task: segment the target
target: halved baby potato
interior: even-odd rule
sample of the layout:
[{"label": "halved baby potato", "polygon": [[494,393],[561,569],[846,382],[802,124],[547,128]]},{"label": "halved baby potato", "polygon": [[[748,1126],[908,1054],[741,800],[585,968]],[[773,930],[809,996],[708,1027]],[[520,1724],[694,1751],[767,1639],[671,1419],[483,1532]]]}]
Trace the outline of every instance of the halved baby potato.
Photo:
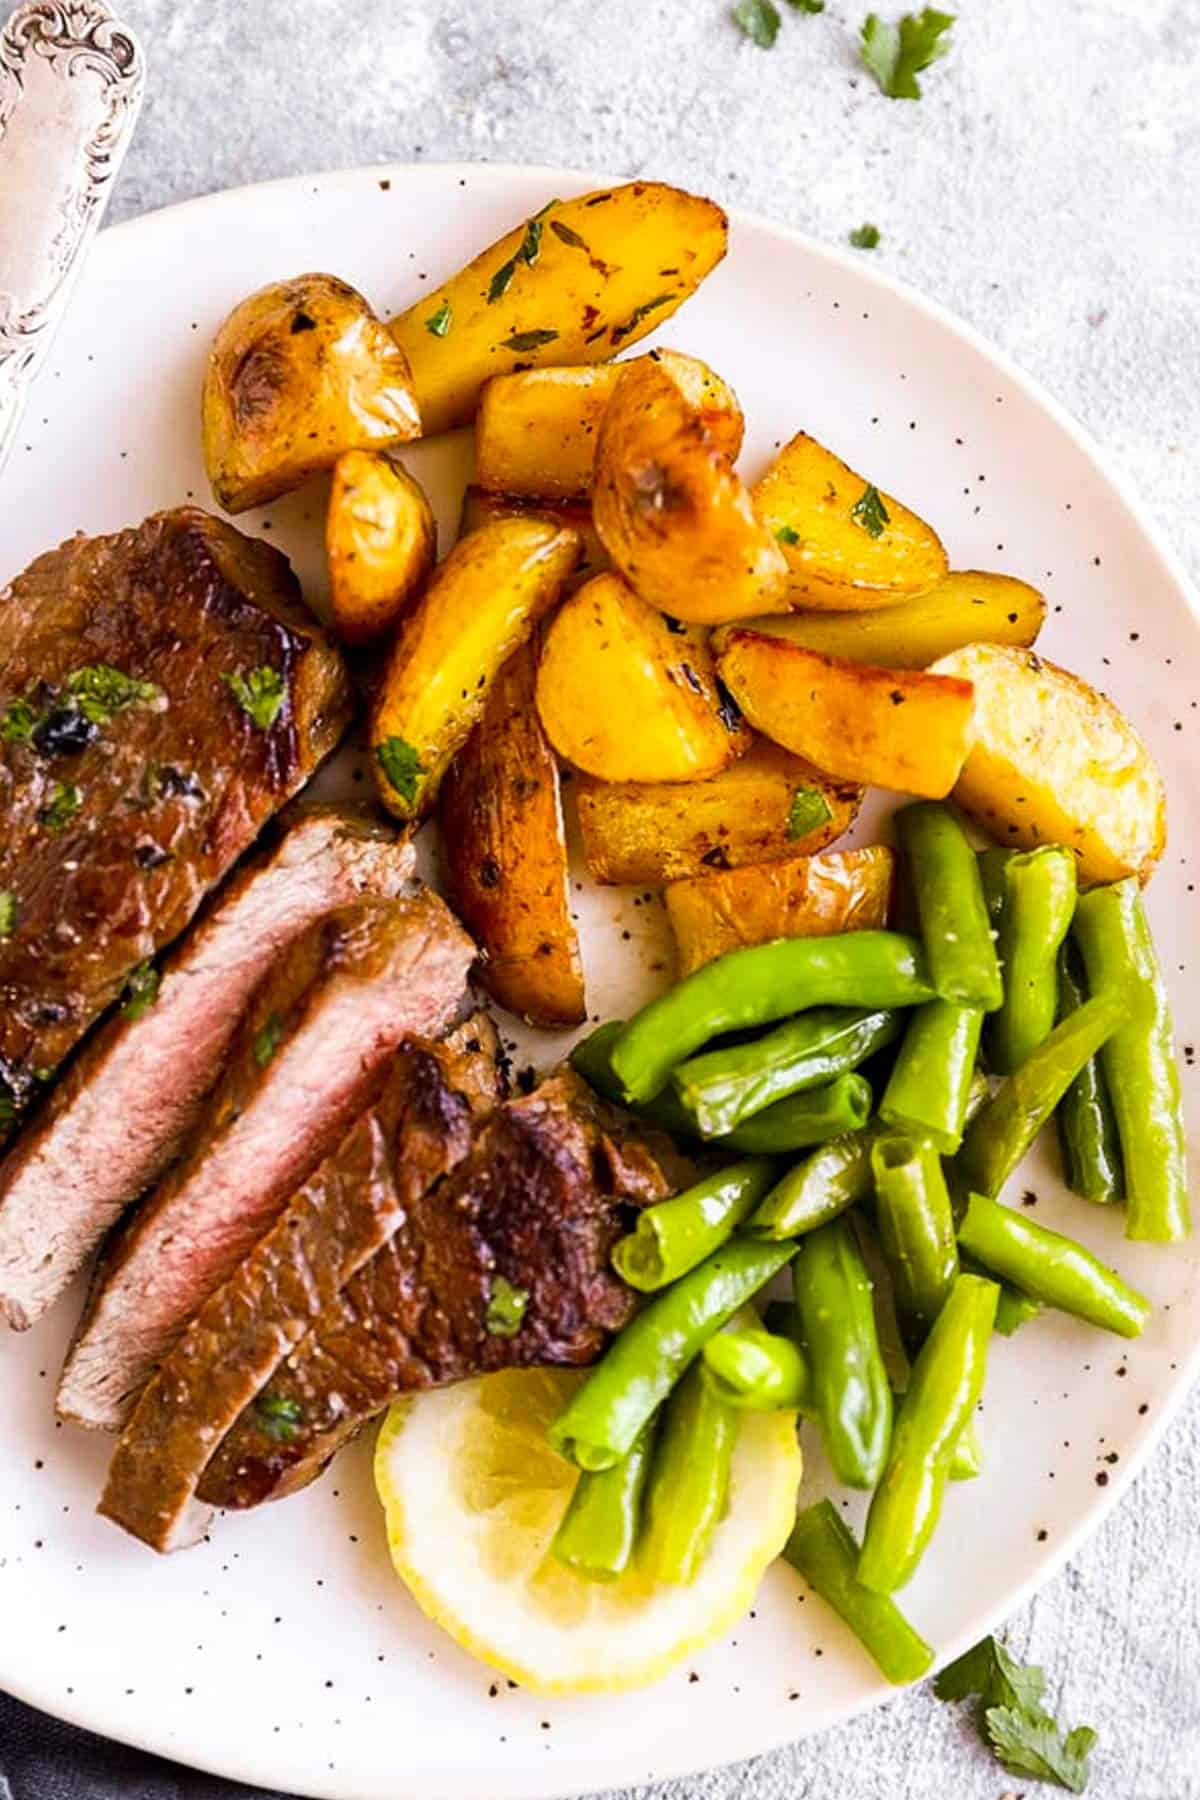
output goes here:
[{"label": "halved baby potato", "polygon": [[[851,661],[907,669],[925,668],[942,656],[969,643],[982,642],[1028,646],[1035,642],[1045,618],[1046,604],[1042,595],[1027,583],[1006,575],[974,571],[950,572],[927,593],[901,603],[871,610],[798,612],[744,621],[745,628],[780,637],[822,654]],[[730,627],[714,633],[714,649],[720,650]]]},{"label": "halved baby potato", "polygon": [[857,929],[880,928],[887,924],[894,872],[894,854],[888,847],[877,845],[858,849],[826,851],[769,863],[724,870],[671,882],[662,895],[677,944],[680,977],[735,948],[791,937],[826,935]]},{"label": "halved baby potato", "polygon": [[268,502],[329,467],[348,449],[387,449],[419,437],[421,425],[407,358],[360,292],[331,274],[312,273],[266,286],[234,307],[219,329],[207,364],[202,403],[203,453],[208,476],[218,503],[231,514]]},{"label": "halved baby potato", "polygon": [[741,758],[712,778],[686,783],[609,783],[581,776],[572,783],[588,869],[597,882],[656,884],[715,870],[794,857],[824,848],[850,827],[862,801],[862,788],[837,780],[776,745],[758,738]]},{"label": "halved baby potato", "polygon": [[459,525],[459,537],[464,536],[492,519],[512,517],[532,517],[545,519],[575,531],[582,542],[580,561],[568,585],[578,586],[595,575],[609,568],[609,559],[595,531],[590,504],[587,500],[537,500],[505,494],[491,493],[473,485],[465,489]]},{"label": "halved baby potato", "polygon": [[580,769],[609,781],[693,781],[715,773],[740,755],[751,739],[743,720],[719,690],[706,634],[670,621],[632,592],[616,574],[606,574],[595,577],[566,601],[547,630],[537,678],[537,703],[542,723],[557,752]]},{"label": "halved baby potato", "polygon": [[430,573],[436,558],[436,522],[424,490],[405,469],[381,453],[354,450],[344,453],[334,466],[326,526],[326,543],[332,611],[337,635],[345,644],[363,645],[393,628]]},{"label": "halved baby potato", "polygon": [[577,934],[570,912],[567,855],[557,763],[538,719],[535,702],[536,652],[529,642],[511,657],[492,684],[481,718],[446,775],[439,799],[439,841],[449,900],[482,949],[480,981],[495,1001],[539,1027],[559,1028],[581,1023],[586,1017],[583,974]]},{"label": "halved baby potato", "polygon": [[370,736],[374,777],[382,804],[402,821],[416,820],[429,810],[445,770],[472,731],[483,710],[492,681],[559,596],[580,552],[577,534],[543,520],[508,518],[493,521],[457,543],[403,620],[389,655],[373,705]]},{"label": "halved baby potato", "polygon": [[751,492],[758,518],[781,547],[787,563],[790,604],[797,607],[849,610],[891,606],[934,587],[949,570],[946,552],[933,530],[893,496],[882,493],[816,440],[801,431],[783,449]]},{"label": "halved baby potato", "polygon": [[788,610],[787,565],[779,545],[755,515],[749,495],[670,360],[652,353],[623,366],[602,420],[597,447],[593,491],[593,515],[599,536],[617,569],[642,598],[673,617],[713,625],[757,613]]},{"label": "halved baby potato", "polygon": [[993,839],[1006,846],[1033,848],[1046,843],[1065,845],[1077,855],[1079,884],[1111,883],[1133,874],[1145,884],[1159,859],[1166,841],[1166,799],[1163,779],[1145,743],[1113,702],[1081,678],[1027,650],[976,643],[939,660],[933,672],[972,683],[975,693],[973,740],[954,795]]},{"label": "halved baby potato", "polygon": [[[485,490],[515,495],[569,499],[588,495],[592,485],[598,430],[623,364],[601,364],[526,370],[492,378],[482,390],[475,425],[476,483]],[[725,382],[702,362],[680,353],[664,350],[653,353],[667,366],[703,420],[712,438],[732,462],[740,451],[745,422],[735,395]]]},{"label": "halved baby potato", "polygon": [[718,663],[720,676],[753,726],[775,742],[846,779],[930,798],[943,798],[955,784],[970,748],[973,699],[972,681],[951,674],[879,668],[826,657],[785,640],[745,630],[730,631]]}]

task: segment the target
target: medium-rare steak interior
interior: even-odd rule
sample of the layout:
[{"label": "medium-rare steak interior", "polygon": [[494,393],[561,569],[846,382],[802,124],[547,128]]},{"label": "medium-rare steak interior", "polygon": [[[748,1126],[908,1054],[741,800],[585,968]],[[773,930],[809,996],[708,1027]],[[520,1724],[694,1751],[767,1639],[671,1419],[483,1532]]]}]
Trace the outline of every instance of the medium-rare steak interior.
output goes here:
[{"label": "medium-rare steak interior", "polygon": [[274,844],[255,857],[216,895],[202,919],[166,960],[153,1005],[107,1019],[72,1061],[65,1077],[0,1166],[0,1310],[14,1327],[25,1328],[53,1303],[128,1205],[159,1178],[182,1146],[262,974],[315,920],[364,896],[398,895],[412,874],[412,847],[363,817],[324,809],[300,815]]},{"label": "medium-rare steak interior", "polygon": [[424,889],[412,898],[361,902],[324,920],[303,937],[259,989],[232,1044],[223,1076],[202,1110],[182,1159],[124,1227],[105,1260],[59,1384],[60,1415],[97,1429],[119,1429],[146,1380],[188,1321],[272,1224],[297,1187],[335,1146],[352,1119],[375,1099],[397,1045],[407,1034],[439,1035],[461,1006],[474,947],[440,899]]},{"label": "medium-rare steak interior", "polygon": [[158,514],[115,536],[73,539],[39,558],[0,595],[0,1091],[0,1136],[26,1111],[43,1083],[104,1009],[127,990],[138,1005],[154,982],[148,964],[190,921],[204,896],[340,739],[353,707],[342,656],[303,605],[291,566],[280,552],[193,507]]}]

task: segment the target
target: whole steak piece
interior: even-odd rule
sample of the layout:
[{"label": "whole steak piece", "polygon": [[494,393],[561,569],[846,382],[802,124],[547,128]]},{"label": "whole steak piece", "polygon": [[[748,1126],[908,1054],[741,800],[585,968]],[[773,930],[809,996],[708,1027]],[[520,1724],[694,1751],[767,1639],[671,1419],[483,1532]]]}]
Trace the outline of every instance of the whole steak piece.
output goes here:
[{"label": "whole steak piece", "polygon": [[74,539],[38,559],[0,595],[0,953],[0,1132],[26,1109],[43,1081],[138,970],[135,998],[149,979],[142,966],[185,928],[206,893],[339,740],[353,710],[348,675],[340,655],[302,603],[298,584],[284,555],[192,507],[159,514],[116,536]]},{"label": "whole steak piece", "polygon": [[224,1074],[205,1105],[182,1157],[122,1229],[102,1265],[59,1385],[60,1415],[96,1429],[120,1429],[147,1379],[200,1307],[271,1227],[294,1193],[383,1087],[395,1048],[411,1033],[436,1037],[454,1022],[475,948],[439,898],[424,889],[411,899],[363,902],[330,916],[300,939],[258,990],[233,1042]]},{"label": "whole steak piece", "polygon": [[167,957],[153,1004],[107,1018],[72,1060],[64,1078],[0,1165],[0,1311],[16,1329],[28,1327],[53,1303],[127,1207],[162,1175],[184,1143],[263,971],[319,918],[366,895],[386,897],[400,893],[412,875],[412,846],[365,819],[331,809],[302,813],[280,837],[240,868],[210,901],[197,925]]}]

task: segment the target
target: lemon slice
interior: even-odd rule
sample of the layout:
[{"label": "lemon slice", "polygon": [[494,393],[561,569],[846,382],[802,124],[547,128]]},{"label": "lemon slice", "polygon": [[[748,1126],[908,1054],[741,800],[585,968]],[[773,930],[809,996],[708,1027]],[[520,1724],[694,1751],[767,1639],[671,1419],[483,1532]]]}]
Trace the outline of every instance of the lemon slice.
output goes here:
[{"label": "lemon slice", "polygon": [[556,1561],[549,1548],[579,1473],[547,1441],[546,1428],[584,1377],[578,1370],[524,1370],[494,1374],[398,1403],[389,1412],[376,1446],[375,1471],[394,1567],[422,1609],[467,1651],[529,1688],[545,1693],[613,1692],[650,1682],[731,1626],[749,1608],[764,1570],[779,1553],[793,1526],[801,1463],[793,1413],[743,1414],[733,1459],[729,1504],[698,1577],[687,1586],[656,1586],[636,1566],[611,1584],[588,1581]]}]

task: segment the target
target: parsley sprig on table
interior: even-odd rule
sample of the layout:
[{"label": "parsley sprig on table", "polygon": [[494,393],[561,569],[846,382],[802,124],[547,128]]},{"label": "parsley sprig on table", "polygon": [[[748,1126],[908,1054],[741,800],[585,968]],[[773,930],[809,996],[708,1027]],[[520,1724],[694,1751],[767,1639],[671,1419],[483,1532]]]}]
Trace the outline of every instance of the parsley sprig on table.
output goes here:
[{"label": "parsley sprig on table", "polygon": [[955,21],[954,16],[927,6],[918,14],[906,14],[897,22],[884,21],[874,13],[869,14],[861,28],[861,61],[875,78],[884,94],[890,97],[917,100],[922,96],[916,76],[949,51],[950,45],[948,34]]},{"label": "parsley sprig on table", "polygon": [[941,1700],[956,1701],[977,1695],[980,1733],[1004,1768],[1011,1773],[1053,1783],[1077,1794],[1085,1791],[1089,1777],[1088,1757],[1097,1735],[1091,1727],[1079,1726],[1064,1734],[1042,1705],[1046,1677],[1041,1667],[1020,1665],[995,1638],[988,1636],[935,1677],[935,1692]]}]

